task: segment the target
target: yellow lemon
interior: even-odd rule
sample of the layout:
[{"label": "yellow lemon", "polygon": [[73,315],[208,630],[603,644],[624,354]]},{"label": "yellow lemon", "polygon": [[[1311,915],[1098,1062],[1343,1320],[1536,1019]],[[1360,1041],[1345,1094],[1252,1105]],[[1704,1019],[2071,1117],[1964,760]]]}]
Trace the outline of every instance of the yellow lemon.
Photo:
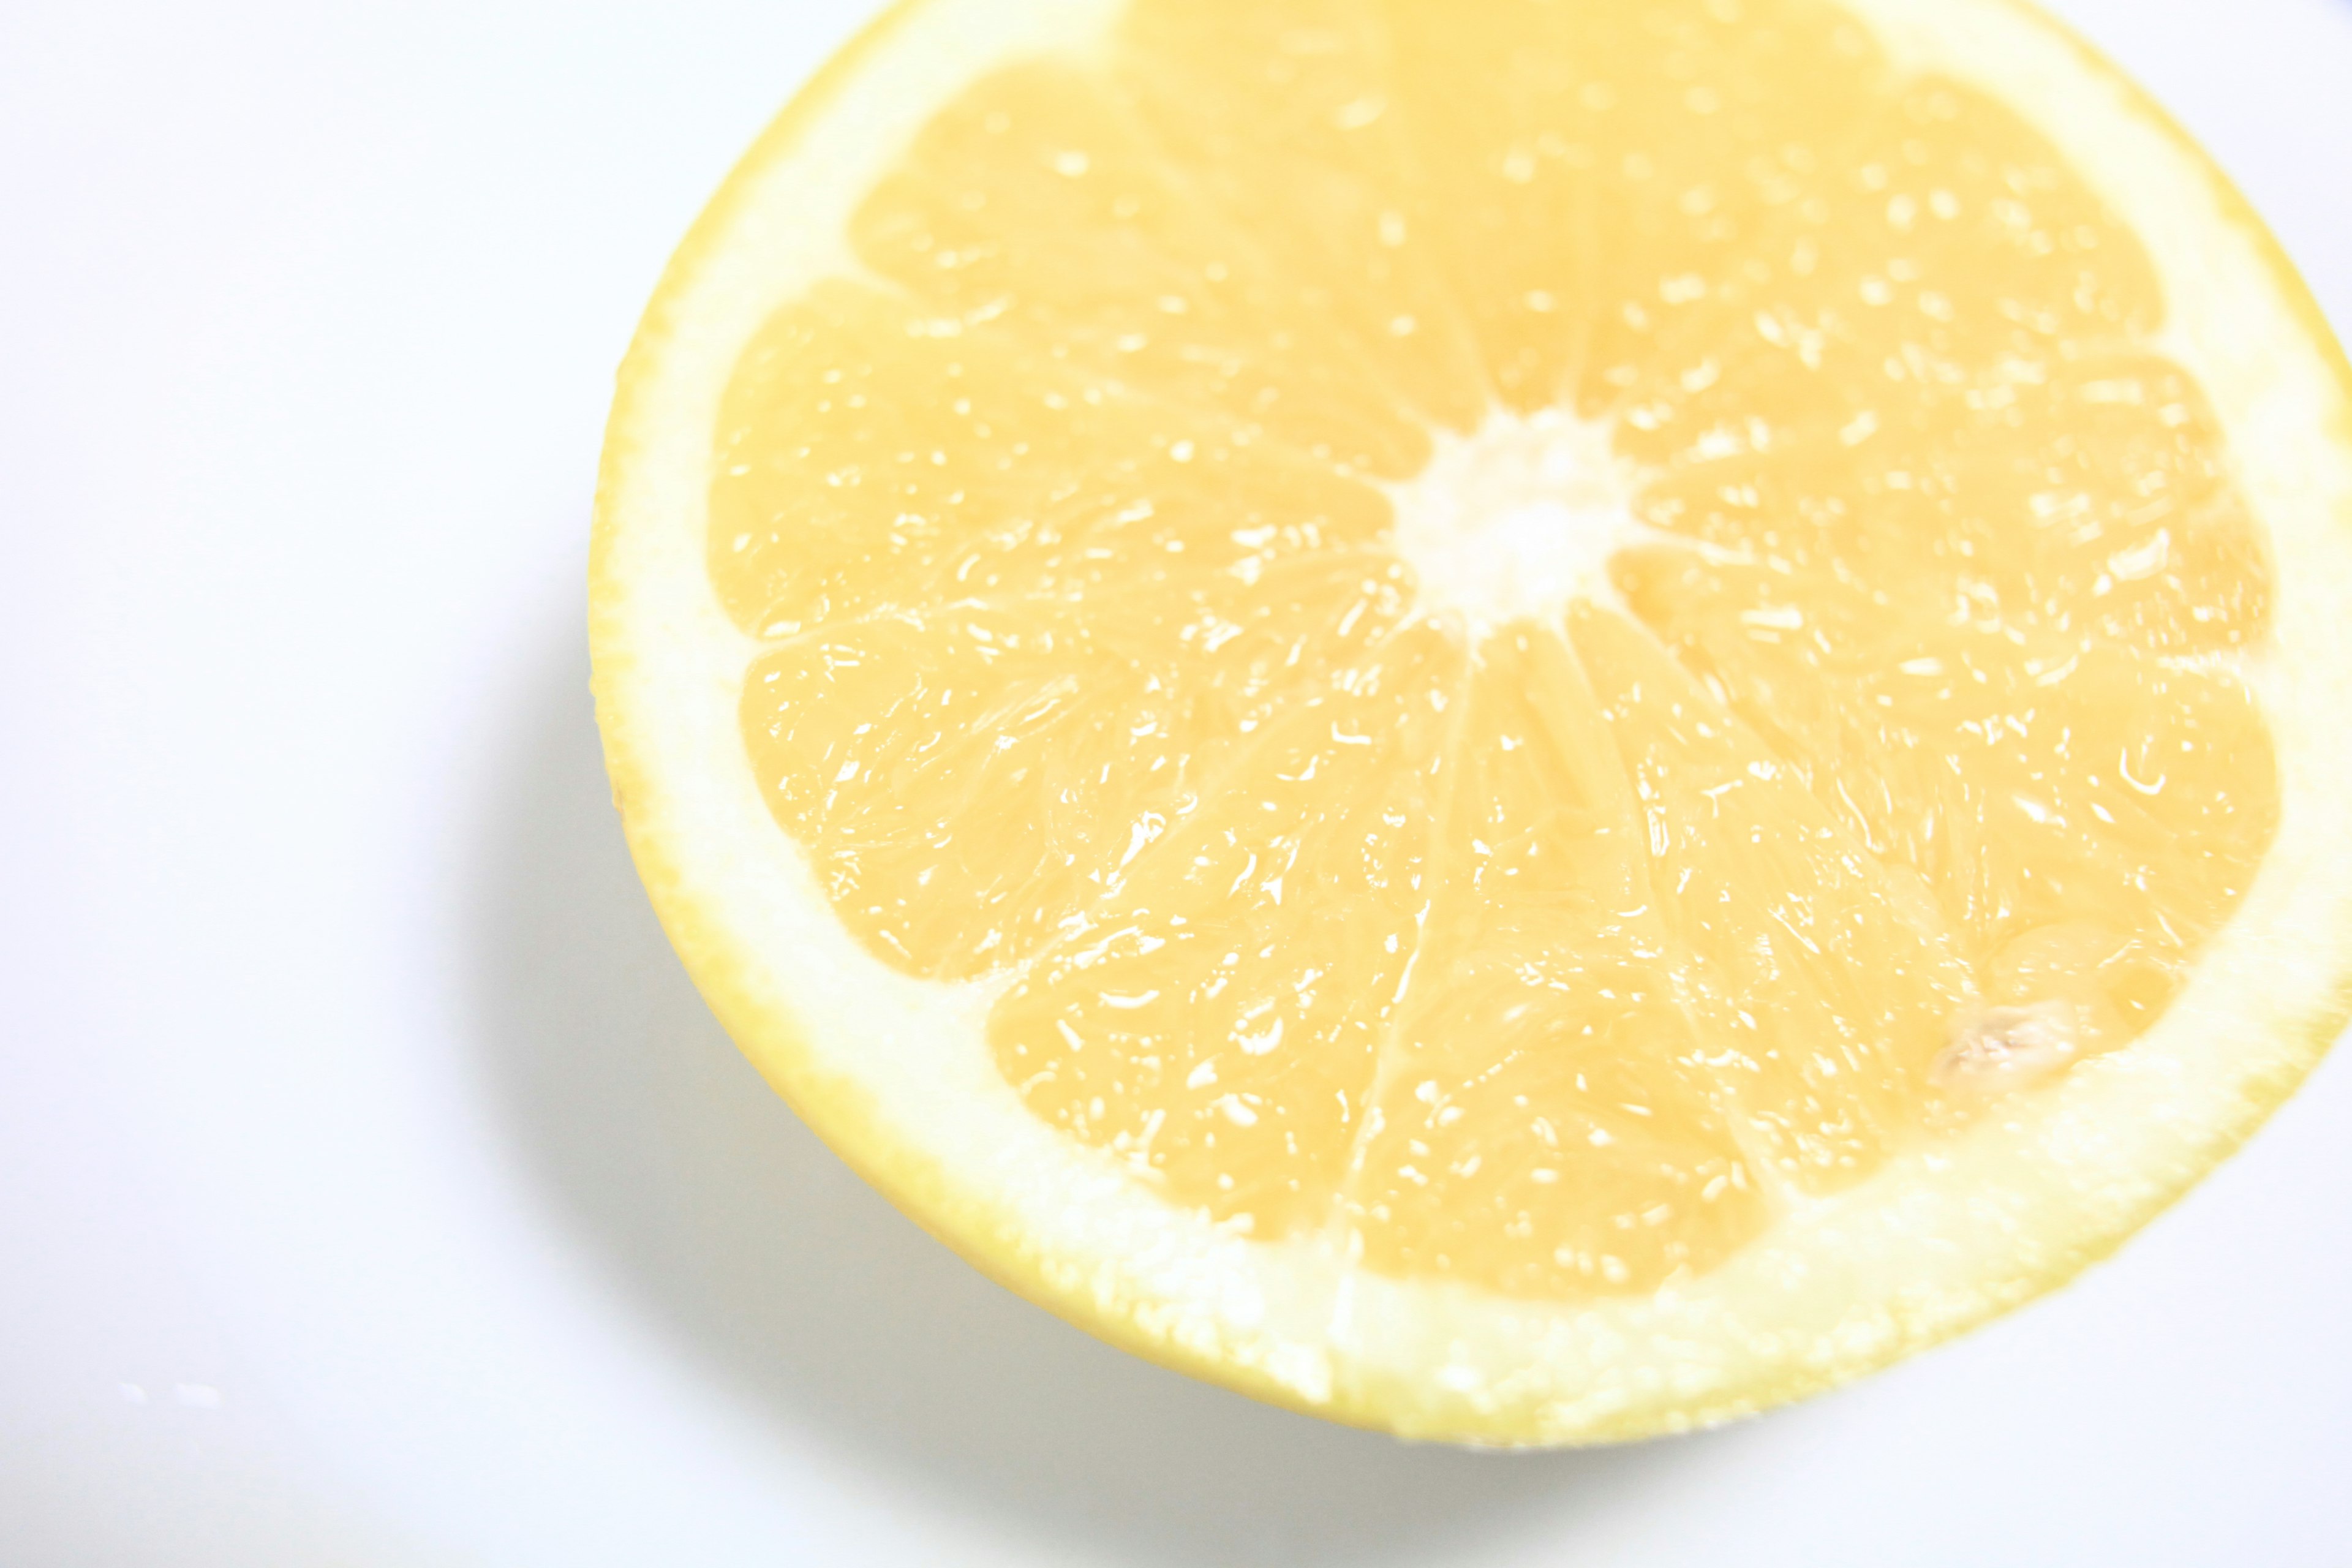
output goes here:
[{"label": "yellow lemon", "polygon": [[2352,375],[2286,262],[2205,159],[2111,70],[2031,11],[1990,0],[912,0],[837,59],[755,147],[677,253],[624,370],[604,464],[593,572],[595,688],[615,792],[638,862],[677,948],[744,1051],[848,1162],[989,1275],[1120,1345],[1266,1399],[1414,1436],[1519,1445],[1618,1439],[1723,1419],[1851,1378],[2030,1298],[2110,1250],[2250,1131],[2336,1033],[2352,970]]}]

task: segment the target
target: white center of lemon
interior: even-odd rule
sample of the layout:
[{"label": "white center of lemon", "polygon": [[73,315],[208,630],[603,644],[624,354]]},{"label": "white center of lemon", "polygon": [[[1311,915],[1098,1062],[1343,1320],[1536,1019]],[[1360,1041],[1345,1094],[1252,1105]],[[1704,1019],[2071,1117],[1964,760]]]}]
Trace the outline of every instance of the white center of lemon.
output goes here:
[{"label": "white center of lemon", "polygon": [[1521,618],[1553,619],[1574,598],[1614,601],[1606,566],[1611,556],[1645,532],[1632,512],[1634,468],[1613,449],[1609,425],[1556,409],[1528,416],[1495,413],[1469,437],[1440,432],[1429,464],[1413,479],[1388,488],[1396,516],[1394,547],[1418,576],[1419,606],[1429,614],[1458,619],[1474,637]]}]

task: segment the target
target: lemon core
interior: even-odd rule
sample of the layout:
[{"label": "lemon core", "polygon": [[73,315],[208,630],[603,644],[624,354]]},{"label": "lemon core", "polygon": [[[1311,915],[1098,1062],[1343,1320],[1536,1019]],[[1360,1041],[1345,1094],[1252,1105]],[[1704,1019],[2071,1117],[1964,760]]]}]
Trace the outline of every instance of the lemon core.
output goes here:
[{"label": "lemon core", "polygon": [[1525,415],[1495,411],[1468,437],[1439,431],[1429,464],[1411,480],[1386,488],[1397,515],[1393,546],[1418,578],[1418,606],[1433,616],[1454,620],[1475,637],[1520,618],[1553,619],[1574,599],[1616,604],[1607,565],[1614,552],[1655,535],[1638,522],[1632,509],[1639,472],[1614,450],[1609,424],[1550,407]]}]

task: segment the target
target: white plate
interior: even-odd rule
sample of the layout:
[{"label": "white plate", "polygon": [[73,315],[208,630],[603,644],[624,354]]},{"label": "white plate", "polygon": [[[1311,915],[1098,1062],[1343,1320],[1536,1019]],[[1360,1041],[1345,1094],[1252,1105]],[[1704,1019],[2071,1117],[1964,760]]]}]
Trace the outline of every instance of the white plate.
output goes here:
[{"label": "white plate", "polygon": [[[845,1173],[740,1063],[683,980],[642,902],[609,810],[587,702],[581,595],[588,494],[609,374],[663,257],[735,153],[866,9],[819,4],[320,6],[232,0],[211,7],[18,5],[0,20],[0,594],[5,1082],[0,1082],[0,1562],[13,1567],[838,1563],[2341,1563],[2352,1397],[2341,1304],[2352,1297],[2352,1068],[2326,1067],[2258,1142],[2114,1264],[2055,1300],[1845,1394],[1727,1431],[1623,1452],[1507,1458],[1411,1449],[1256,1406],[1122,1357],[983,1283]],[[2339,0],[2072,0],[2059,7],[2150,84],[2249,189],[2339,323],[2352,322],[2352,11]]]}]

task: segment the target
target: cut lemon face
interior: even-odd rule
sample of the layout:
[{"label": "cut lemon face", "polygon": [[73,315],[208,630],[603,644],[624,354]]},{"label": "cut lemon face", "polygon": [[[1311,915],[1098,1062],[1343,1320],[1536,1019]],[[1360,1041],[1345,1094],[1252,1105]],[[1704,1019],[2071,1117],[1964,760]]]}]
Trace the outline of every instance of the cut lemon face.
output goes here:
[{"label": "cut lemon face", "polygon": [[1409,1436],[1509,1444],[1595,1441],[1689,1427],[1832,1385],[2025,1300],[2107,1252],[2250,1131],[2339,1028],[2352,963],[2352,408],[2344,361],[2275,247],[2201,157],[2114,74],[2032,14],[1998,0],[915,0],[840,58],[750,154],[677,256],[623,374],[601,488],[592,592],[599,716],[630,841],[673,941],[740,1046],[835,1150],[994,1278],[1121,1345],[1265,1398]]}]

